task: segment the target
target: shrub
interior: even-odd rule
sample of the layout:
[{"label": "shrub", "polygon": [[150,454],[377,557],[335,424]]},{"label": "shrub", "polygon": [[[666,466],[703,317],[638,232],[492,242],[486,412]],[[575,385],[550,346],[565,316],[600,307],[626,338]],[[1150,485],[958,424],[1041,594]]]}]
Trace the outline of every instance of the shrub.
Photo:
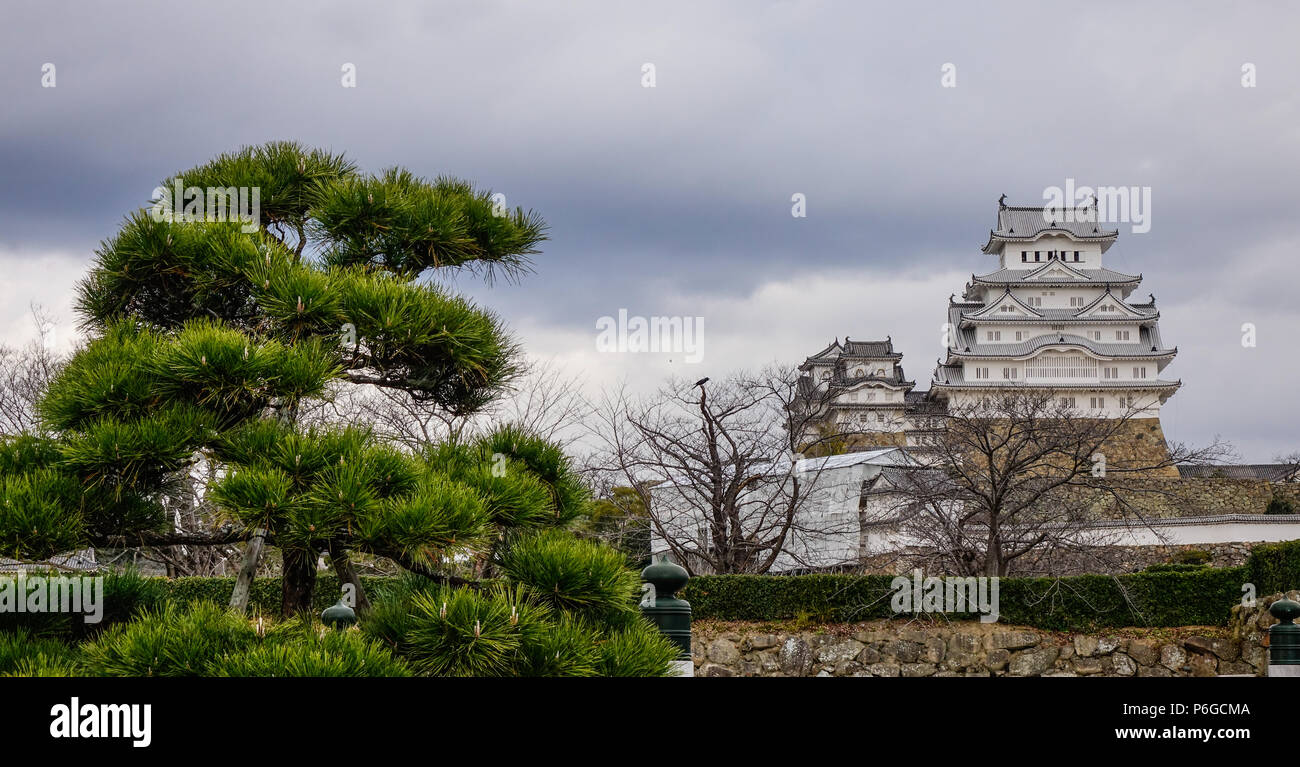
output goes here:
[{"label": "shrub", "polygon": [[354,629],[342,631],[329,630],[317,625],[300,623],[287,627],[278,627],[268,634],[263,642],[253,648],[212,659],[208,665],[208,673],[213,676],[234,677],[406,677],[412,675],[406,665],[379,642]]},{"label": "shrub", "polygon": [[671,662],[676,660],[680,651],[668,637],[644,620],[638,620],[637,624],[609,632],[605,640],[598,645],[599,655],[597,669],[600,676],[621,677],[648,677],[667,676],[672,672]]},{"label": "shrub", "polygon": [[1208,565],[1212,559],[1211,554],[1207,551],[1199,549],[1189,549],[1176,552],[1170,557],[1170,563],[1177,564]]},{"label": "shrub", "polygon": [[1209,566],[1205,564],[1165,563],[1156,563],[1145,568],[1140,572],[1187,572],[1200,570]]},{"label": "shrub", "polygon": [[1270,500],[1265,510],[1265,514],[1293,514],[1297,512],[1292,501],[1286,498],[1274,495]]},{"label": "shrub", "polygon": [[[74,648],[58,640],[36,636],[23,627],[11,632],[0,632],[0,675],[43,676],[66,676],[71,674],[76,665],[76,653]],[[58,669],[66,673],[36,673],[37,671]]]},{"label": "shrub", "polygon": [[361,621],[362,631],[392,648],[418,674],[432,676],[668,676],[677,648],[634,609],[588,620],[556,610],[531,587],[497,585],[481,590],[435,586],[425,579],[400,578],[376,593],[371,610]]},{"label": "shrub", "polygon": [[208,663],[223,655],[249,648],[257,639],[256,633],[247,620],[210,602],[200,602],[185,608],[171,603],[156,611],[145,611],[132,621],[109,628],[96,640],[82,645],[86,668],[92,676],[199,676],[205,674]]},{"label": "shrub", "polygon": [[[1116,576],[1085,575],[1056,578],[1001,578],[999,582],[999,622],[1061,631],[1131,626],[1225,625],[1231,607],[1240,600],[1242,583],[1246,580],[1246,567],[1230,568],[1198,568],[1186,571],[1136,573]],[[893,575],[819,575],[797,576],[724,575],[696,577],[689,581],[681,595],[691,603],[695,618],[761,621],[788,620],[809,613],[837,623],[896,617],[891,607]],[[962,613],[948,618],[974,618],[974,613]]]},{"label": "shrub", "polygon": [[[89,624],[81,613],[42,612],[38,613],[26,612],[0,611],[0,630],[23,629],[36,636],[81,639],[95,634],[114,624],[126,621],[142,609],[161,606],[170,591],[164,579],[144,577],[131,568],[121,572],[54,572],[40,573],[41,577],[62,576],[70,578],[103,577],[102,589],[97,595],[102,612],[99,622]],[[0,587],[7,581],[16,581],[14,576],[0,577]],[[88,598],[83,588],[83,600]]]},{"label": "shrub", "polygon": [[403,635],[397,639],[397,645],[419,672],[433,676],[513,676],[520,664],[520,652],[525,633],[536,629],[535,623],[548,617],[549,610],[531,603],[517,591],[511,592],[501,589],[484,595],[467,588],[445,588],[433,593],[415,593]]},{"label": "shrub", "polygon": [[628,568],[625,556],[611,547],[596,542],[579,539],[565,531],[549,530],[513,539],[500,557],[500,570],[511,580],[528,586],[530,591],[537,599],[557,609],[577,611],[589,617],[600,616],[604,617],[634,612],[640,585],[638,575]]},{"label": "shrub", "polygon": [[1247,580],[1255,585],[1258,594],[1264,595],[1291,590],[1300,587],[1300,540],[1258,546],[1253,549],[1246,566],[1248,573]]}]

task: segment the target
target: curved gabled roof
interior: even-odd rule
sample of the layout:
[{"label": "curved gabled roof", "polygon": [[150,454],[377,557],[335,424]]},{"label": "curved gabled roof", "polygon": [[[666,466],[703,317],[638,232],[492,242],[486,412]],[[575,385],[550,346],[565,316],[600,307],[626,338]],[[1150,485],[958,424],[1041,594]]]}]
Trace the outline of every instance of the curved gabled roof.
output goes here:
[{"label": "curved gabled roof", "polygon": [[1102,342],[1067,333],[1051,333],[1020,342],[980,344],[975,342],[964,343],[957,348],[949,350],[950,356],[958,358],[994,357],[999,358],[1019,358],[1031,356],[1039,350],[1050,347],[1073,347],[1087,351],[1101,358],[1158,358],[1173,357],[1178,353],[1176,348],[1163,349],[1142,340],[1138,343]]},{"label": "curved gabled roof", "polygon": [[[1034,269],[1000,269],[984,275],[972,275],[972,284],[1005,286],[1030,284],[1039,285],[1094,285],[1104,284],[1117,285],[1138,284],[1143,279],[1141,275],[1131,275],[1104,268],[1088,269],[1076,268],[1065,262],[1049,261]],[[1063,268],[1067,271],[1068,277],[1047,276],[1046,272],[1059,270]]]},{"label": "curved gabled roof", "polygon": [[994,254],[1001,251],[1003,243],[1031,241],[1047,234],[1062,234],[1080,242],[1100,242],[1103,254],[1115,240],[1118,234],[1117,230],[1106,230],[1096,219],[1095,208],[1059,209],[1041,207],[999,206],[996,227],[990,231],[988,240],[982,249],[984,253]]},{"label": "curved gabled roof", "polygon": [[894,351],[891,336],[882,341],[852,341],[846,336],[842,344],[837,337],[827,347],[807,358],[798,368],[805,371],[815,363],[828,364],[843,358],[885,360],[902,360],[903,354]]}]

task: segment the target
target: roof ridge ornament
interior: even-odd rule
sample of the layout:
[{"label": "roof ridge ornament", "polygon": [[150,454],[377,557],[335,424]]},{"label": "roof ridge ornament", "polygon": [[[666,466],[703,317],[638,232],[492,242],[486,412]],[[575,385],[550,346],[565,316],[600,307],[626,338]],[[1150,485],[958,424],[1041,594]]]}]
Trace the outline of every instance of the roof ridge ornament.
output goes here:
[{"label": "roof ridge ornament", "polygon": [[999,209],[1004,209],[1008,206],[1004,203],[1007,196],[1004,192],[1000,197],[998,201]]}]

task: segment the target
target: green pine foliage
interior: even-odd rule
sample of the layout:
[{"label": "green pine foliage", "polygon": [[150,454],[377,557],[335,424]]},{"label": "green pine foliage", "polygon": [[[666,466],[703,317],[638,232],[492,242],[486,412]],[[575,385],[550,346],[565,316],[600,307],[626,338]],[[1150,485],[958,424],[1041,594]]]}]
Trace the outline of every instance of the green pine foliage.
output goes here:
[{"label": "green pine foliage", "polygon": [[507,578],[526,587],[540,601],[558,609],[586,615],[603,616],[624,614],[634,611],[640,584],[637,574],[628,567],[625,557],[618,551],[600,543],[579,539],[566,531],[548,530],[537,533],[517,536],[505,547],[500,556],[500,569]]},{"label": "green pine foliage", "polygon": [[[219,510],[212,527],[243,538],[260,529],[282,556],[285,611],[310,612],[317,556],[345,559],[352,551],[388,558],[429,580],[397,604],[376,599],[365,641],[305,636],[288,643],[262,642],[245,621],[210,605],[158,602],[128,622],[119,614],[82,647],[84,667],[93,674],[171,675],[292,673],[326,675],[367,673],[588,675],[628,669],[661,674],[668,666],[653,633],[636,614],[637,578],[617,551],[576,539],[568,528],[589,511],[591,496],[560,448],[511,425],[474,440],[413,451],[383,442],[361,424],[304,426],[299,414],[349,384],[379,387],[452,415],[470,415],[507,390],[520,368],[520,349],[496,314],[446,289],[444,276],[459,271],[516,279],[528,271],[547,230],[541,218],[461,179],[421,177],[398,167],[367,175],[341,154],[275,141],[229,153],[163,180],[163,190],[198,188],[205,203],[238,201],[242,188],[259,190],[259,221],[245,221],[191,201],[159,201],[126,217],[118,232],[103,241],[77,291],[77,308],[88,337],[39,402],[41,434],[0,437],[0,555],[35,559],[86,546],[164,545],[172,532],[167,504],[201,461],[216,477],[206,496]],[[383,642],[401,657],[392,661],[365,642]],[[124,605],[144,604],[149,596],[139,589]],[[59,671],[58,663],[26,669]]]},{"label": "green pine foliage", "polygon": [[[12,631],[0,631],[0,676],[16,675],[21,676],[64,676],[73,675],[77,665],[76,653],[69,645],[56,639],[40,637],[23,628]],[[39,673],[61,671],[65,673]]]},{"label": "green pine foliage", "polygon": [[679,651],[665,636],[633,611],[618,610],[614,616],[583,615],[556,609],[532,587],[499,583],[482,589],[437,587],[410,581],[382,595],[362,623],[362,629],[407,660],[416,674],[432,676],[587,676],[610,675],[668,676]]},{"label": "green pine foliage", "polygon": [[209,663],[208,672],[212,676],[235,677],[407,677],[412,675],[406,663],[392,654],[382,643],[356,630],[336,631],[294,618],[277,625],[266,632],[264,639],[249,649],[216,658]]},{"label": "green pine foliage", "polygon": [[83,647],[83,664],[89,676],[136,676],[181,677],[206,675],[209,664],[224,655],[250,648],[257,640],[255,629],[245,619],[211,603],[201,602],[184,609],[170,603],[156,611],[146,611],[133,621],[111,627],[96,639]]}]

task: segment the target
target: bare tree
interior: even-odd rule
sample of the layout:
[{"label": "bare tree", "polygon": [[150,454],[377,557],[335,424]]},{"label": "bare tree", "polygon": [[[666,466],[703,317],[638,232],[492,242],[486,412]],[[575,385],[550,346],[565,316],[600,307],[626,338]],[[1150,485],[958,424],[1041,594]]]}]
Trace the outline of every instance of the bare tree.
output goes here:
[{"label": "bare tree", "polygon": [[378,387],[339,386],[331,398],[310,404],[300,416],[305,423],[354,423],[368,425],[385,438],[414,450],[433,444],[470,438],[503,423],[511,423],[567,448],[581,435],[580,424],[590,409],[581,391],[579,378],[569,374],[551,360],[531,362],[512,382],[506,394],[475,413],[453,413],[427,401],[414,398],[402,390]]},{"label": "bare tree", "polygon": [[1048,570],[1072,557],[1099,557],[1130,528],[1152,530],[1152,507],[1174,507],[1180,502],[1177,483],[1157,481],[1174,475],[1178,463],[1209,463],[1228,453],[1222,442],[1197,450],[1178,444],[1142,451],[1123,444],[1134,439],[1131,424],[1145,413],[1132,407],[1114,418],[1087,417],[1048,391],[1023,390],[997,394],[977,402],[950,405],[926,447],[928,469],[895,473],[893,493],[899,526],[930,554],[934,568],[955,574],[1005,576],[1018,565]]},{"label": "bare tree", "polygon": [[38,334],[36,339],[21,347],[0,346],[0,434],[39,433],[43,430],[36,408],[37,403],[44,394],[50,382],[66,362],[66,358],[54,349],[54,322],[40,306],[32,305],[31,312]]},{"label": "bare tree", "polygon": [[816,427],[826,407],[817,399],[835,397],[835,391],[809,389],[792,367],[772,366],[756,374],[739,374],[717,382],[706,378],[692,384],[676,378],[650,397],[631,396],[625,388],[605,394],[590,422],[589,438],[599,446],[592,472],[616,476],[618,485],[634,490],[649,516],[656,538],[692,573],[764,573],[783,557],[783,567],[818,567],[827,541],[836,536],[855,535],[858,525],[856,502],[848,515],[819,513],[828,494],[814,492],[827,460],[801,460],[802,454],[851,435],[819,432]]},{"label": "bare tree", "polygon": [[1288,453],[1279,453],[1274,455],[1273,462],[1284,467],[1275,481],[1284,482],[1293,482],[1300,481],[1300,451],[1292,451]]}]

